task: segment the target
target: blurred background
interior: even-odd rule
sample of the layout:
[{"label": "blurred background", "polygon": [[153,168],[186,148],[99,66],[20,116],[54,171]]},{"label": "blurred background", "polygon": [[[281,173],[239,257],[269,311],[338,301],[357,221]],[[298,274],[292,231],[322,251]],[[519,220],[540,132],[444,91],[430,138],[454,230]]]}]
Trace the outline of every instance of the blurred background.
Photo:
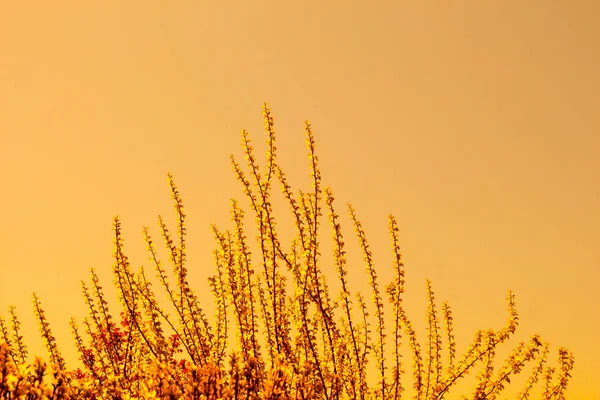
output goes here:
[{"label": "blurred background", "polygon": [[[508,317],[505,298],[509,289],[514,290],[521,321],[516,337],[505,349],[537,333],[552,344],[552,363],[561,345],[575,354],[575,368],[567,398],[600,399],[598,372],[600,318],[599,272],[600,118],[598,111],[600,84],[599,2],[520,1],[447,3],[307,1],[299,2],[112,1],[0,2],[0,212],[0,314],[9,319],[8,305],[15,305],[31,355],[46,354],[32,310],[31,293],[37,291],[59,345],[69,365],[79,364],[68,323],[71,315],[81,322],[86,313],[79,281],[89,279],[89,267],[96,267],[115,314],[119,312],[112,283],[112,216],[120,215],[126,250],[133,267],[150,266],[141,230],[148,225],[156,242],[160,242],[156,215],[164,215],[174,232],[176,224],[165,174],[173,173],[188,212],[188,265],[191,283],[203,297],[209,315],[213,309],[206,278],[214,273],[210,224],[229,229],[229,200],[236,197],[249,212],[248,204],[230,166],[230,153],[243,162],[239,131],[248,128],[261,162],[266,149],[261,106],[268,101],[275,119],[280,162],[295,189],[310,187],[303,128],[305,119],[313,124],[324,184],[333,187],[348,246],[351,287],[370,297],[364,266],[344,204],[353,204],[370,240],[382,288],[394,277],[386,216],[391,213],[398,219],[407,280],[405,305],[424,344],[425,278],[431,278],[439,303],[447,299],[453,308],[459,353],[471,342],[475,329],[502,328]],[[334,283],[329,227],[324,225],[322,263]],[[281,200],[277,211],[283,232],[293,232],[287,205]],[[519,391],[531,366],[510,386]],[[468,394],[471,386],[464,384],[452,395]],[[254,237],[254,221],[249,220],[248,235]],[[410,372],[403,384],[412,385]]]}]

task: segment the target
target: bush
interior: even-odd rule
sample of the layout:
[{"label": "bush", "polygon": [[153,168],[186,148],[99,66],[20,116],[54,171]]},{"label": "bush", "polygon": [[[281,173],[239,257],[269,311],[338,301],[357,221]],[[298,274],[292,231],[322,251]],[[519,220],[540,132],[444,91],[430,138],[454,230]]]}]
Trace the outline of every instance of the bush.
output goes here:
[{"label": "bush", "polygon": [[[362,294],[352,295],[348,289],[345,244],[331,189],[322,187],[311,124],[305,123],[312,189],[294,194],[276,159],[275,132],[270,110],[265,103],[263,110],[268,147],[265,171],[261,173],[247,132],[242,130],[242,144],[248,164],[248,173],[232,156],[231,163],[256,218],[260,260],[254,263],[244,225],[244,213],[235,199],[231,203],[232,230],[222,231],[212,226],[218,249],[214,251],[216,272],[208,281],[215,299],[216,313],[213,324],[208,320],[187,280],[185,214],[181,197],[170,173],[168,179],[175,207],[179,230],[172,236],[161,216],[158,223],[172,263],[174,286],[160,262],[147,227],[143,230],[156,274],[176,315],[171,319],[158,302],[143,268],[134,273],[123,249],[119,218],[114,218],[114,279],[122,309],[119,323],[114,322],[96,272],[91,269],[91,287],[82,282],[84,298],[90,314],[83,322],[89,343],[85,344],[74,319],[70,322],[83,369],[68,370],[53,337],[37,295],[33,296],[35,313],[49,353],[50,365],[38,358],[30,365],[14,307],[10,307],[10,327],[0,317],[0,326],[3,342],[0,348],[0,398],[103,399],[154,398],[219,399],[400,399],[405,391],[400,349],[403,339],[412,360],[412,388],[415,399],[444,399],[456,382],[481,365],[471,399],[494,399],[527,362],[534,362],[532,372],[518,398],[525,400],[536,382],[543,380],[542,399],[562,399],[573,367],[573,355],[563,348],[558,350],[558,369],[546,365],[550,346],[537,335],[517,345],[498,371],[494,371],[495,349],[514,334],[518,320],[513,293],[508,294],[509,319],[503,330],[478,330],[473,341],[461,357],[457,357],[451,308],[445,302],[438,313],[431,282],[427,281],[427,337],[423,351],[403,307],[404,273],[396,220],[389,215],[389,226],[396,277],[381,291],[367,240],[353,207],[348,209],[361,248],[372,293],[373,324]],[[318,234],[326,210],[333,233],[333,258],[342,292],[333,299],[320,266]],[[281,242],[276,227],[271,196],[273,182],[277,181],[290,207],[297,234],[287,251]],[[384,317],[383,296],[390,302],[392,313],[390,323]],[[367,380],[367,365],[373,358],[376,375]],[[234,330],[236,349],[228,353],[228,339]],[[385,326],[386,322],[392,326],[390,340]]]}]

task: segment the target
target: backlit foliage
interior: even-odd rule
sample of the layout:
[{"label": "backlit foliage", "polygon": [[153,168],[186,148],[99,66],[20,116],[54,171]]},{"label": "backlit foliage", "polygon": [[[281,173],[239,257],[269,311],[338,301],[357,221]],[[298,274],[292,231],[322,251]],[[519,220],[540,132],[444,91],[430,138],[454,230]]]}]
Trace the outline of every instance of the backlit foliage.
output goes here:
[{"label": "backlit foliage", "polygon": [[[37,358],[30,364],[14,308],[10,307],[10,320],[0,319],[0,398],[9,399],[325,399],[407,399],[409,386],[412,398],[420,400],[449,398],[452,387],[469,373],[476,374],[475,385],[468,399],[494,399],[529,361],[531,373],[518,397],[526,400],[537,383],[542,399],[562,399],[573,367],[573,356],[566,349],[558,349],[558,367],[546,366],[550,347],[537,335],[517,345],[497,370],[495,363],[496,349],[514,334],[518,322],[514,294],[508,293],[509,318],[504,329],[479,331],[461,356],[457,355],[451,308],[446,302],[438,309],[431,281],[426,281],[427,309],[427,336],[420,343],[404,307],[404,269],[399,242],[399,229],[394,216],[388,216],[395,278],[383,289],[380,285],[367,237],[354,208],[347,206],[371,288],[371,307],[360,293],[352,294],[347,281],[346,245],[332,189],[323,187],[311,124],[305,126],[311,184],[310,190],[293,192],[277,159],[276,136],[270,110],[265,103],[263,110],[268,150],[264,169],[259,166],[247,131],[241,133],[246,165],[242,166],[232,155],[231,164],[249,202],[256,224],[257,253],[252,253],[253,240],[244,224],[245,212],[236,200],[231,201],[231,228],[225,231],[213,225],[215,272],[208,282],[215,301],[215,314],[212,320],[205,315],[198,296],[188,282],[186,255],[186,217],[181,196],[171,174],[167,176],[176,212],[177,232],[171,233],[161,216],[158,223],[172,270],[168,273],[160,260],[148,228],[143,231],[154,273],[175,313],[169,316],[157,299],[144,267],[134,272],[125,253],[119,218],[114,218],[114,256],[113,275],[120,301],[119,322],[109,308],[96,271],[92,269],[90,283],[80,283],[89,314],[79,326],[73,318],[70,324],[83,368],[68,370],[47,321],[39,298],[34,294],[34,309],[49,355],[49,363]],[[341,289],[334,298],[321,267],[323,261],[318,235],[323,225],[330,225],[333,239],[333,261]],[[282,243],[273,210],[272,191],[278,185],[289,205],[296,232],[291,243]],[[384,296],[392,313],[384,316]]]}]

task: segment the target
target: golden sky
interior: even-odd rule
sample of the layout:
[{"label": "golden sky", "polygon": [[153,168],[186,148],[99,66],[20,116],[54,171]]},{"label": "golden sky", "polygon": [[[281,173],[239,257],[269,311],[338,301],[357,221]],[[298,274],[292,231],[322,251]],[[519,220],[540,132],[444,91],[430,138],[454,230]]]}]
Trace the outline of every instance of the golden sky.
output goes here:
[{"label": "golden sky", "polygon": [[[595,1],[348,2],[338,0],[293,2],[112,1],[0,2],[0,176],[3,190],[0,199],[0,313],[7,317],[9,304],[16,305],[31,354],[45,353],[31,307],[31,293],[37,291],[67,362],[77,358],[67,321],[72,315],[80,321],[86,314],[79,281],[89,279],[89,267],[95,267],[112,297],[112,216],[120,215],[127,253],[134,267],[148,265],[141,229],[148,225],[158,242],[157,216],[162,213],[175,228],[166,172],[173,172],[188,212],[190,281],[202,292],[207,292],[206,277],[213,273],[211,222],[229,228],[229,198],[245,200],[229,164],[229,153],[241,158],[239,130],[248,128],[259,151],[265,150],[261,105],[267,101],[273,110],[281,163],[296,188],[309,186],[303,127],[304,119],[312,123],[325,184],[333,187],[341,214],[345,203],[353,203],[370,240],[383,286],[393,277],[386,217],[391,212],[398,220],[407,273],[406,305],[420,335],[424,339],[425,279],[431,277],[438,299],[453,305],[459,351],[466,346],[476,328],[501,328],[507,319],[505,296],[514,289],[520,314],[519,341],[537,332],[555,348],[563,345],[575,353],[575,368],[568,398],[600,399],[598,376],[600,313],[600,208],[600,77],[600,3]],[[370,293],[348,216],[344,215],[347,243],[352,243],[350,281],[354,290]]]}]

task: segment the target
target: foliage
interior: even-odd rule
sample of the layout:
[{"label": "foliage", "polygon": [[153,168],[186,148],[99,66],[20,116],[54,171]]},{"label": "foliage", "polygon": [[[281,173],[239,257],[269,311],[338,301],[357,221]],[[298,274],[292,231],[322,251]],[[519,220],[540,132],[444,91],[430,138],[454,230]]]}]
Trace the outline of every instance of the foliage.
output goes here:
[{"label": "foliage", "polygon": [[[91,269],[91,286],[82,281],[82,292],[90,314],[83,322],[87,345],[74,319],[70,323],[84,369],[67,370],[37,295],[34,294],[34,309],[49,353],[50,365],[38,358],[28,365],[27,349],[19,332],[20,324],[12,306],[10,326],[0,317],[0,398],[105,399],[161,398],[182,399],[401,399],[405,390],[405,368],[411,368],[413,399],[444,399],[455,384],[480,365],[471,399],[494,399],[527,362],[534,363],[529,379],[518,398],[527,400],[534,384],[543,379],[543,399],[562,399],[573,367],[573,355],[559,348],[558,368],[546,366],[550,346],[535,334],[529,342],[519,343],[497,372],[494,367],[496,349],[514,334],[518,322],[514,294],[508,293],[509,320],[503,330],[479,330],[462,356],[457,358],[451,307],[445,302],[441,309],[442,326],[431,282],[427,280],[427,337],[422,349],[403,305],[404,269],[399,244],[399,230],[393,215],[388,217],[396,278],[381,290],[367,238],[353,207],[348,209],[362,253],[370,285],[375,324],[360,292],[353,296],[348,287],[345,244],[331,188],[323,188],[311,125],[305,124],[312,188],[294,194],[276,158],[276,138],[270,109],[263,105],[268,150],[265,170],[260,170],[247,132],[242,130],[242,143],[248,168],[246,172],[232,155],[232,167],[242,186],[256,220],[259,255],[255,262],[244,224],[244,212],[235,199],[231,203],[232,230],[212,229],[217,245],[214,252],[216,272],[208,281],[217,306],[214,321],[209,321],[187,279],[185,214],[181,197],[170,173],[168,178],[177,216],[177,234],[171,234],[161,216],[158,224],[170,258],[175,285],[171,284],[147,228],[143,228],[153,268],[176,314],[171,318],[159,304],[144,269],[134,272],[124,252],[119,218],[114,218],[114,284],[118,290],[121,307],[119,324],[114,321],[95,270]],[[332,231],[333,259],[342,291],[333,299],[323,274],[318,236],[326,211]],[[271,196],[276,180],[289,203],[297,234],[286,249],[277,232]],[[405,340],[413,363],[407,367],[402,360],[400,350]],[[367,379],[367,367],[372,355],[375,366],[374,384]],[[384,319],[384,294],[392,306],[391,321]],[[228,354],[228,338],[235,332],[235,350]]]}]

